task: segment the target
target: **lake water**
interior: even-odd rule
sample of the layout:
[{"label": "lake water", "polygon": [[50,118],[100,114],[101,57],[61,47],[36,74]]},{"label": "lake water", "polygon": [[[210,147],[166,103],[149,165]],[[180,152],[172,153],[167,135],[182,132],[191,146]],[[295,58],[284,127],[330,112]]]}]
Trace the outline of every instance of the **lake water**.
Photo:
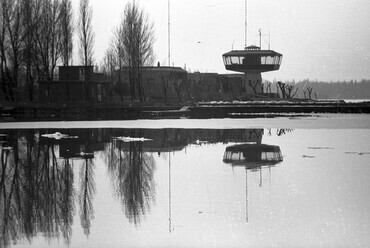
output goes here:
[{"label": "lake water", "polygon": [[31,123],[0,123],[1,158],[0,179],[0,247],[359,247],[370,247],[370,117],[366,115],[329,115],[304,118],[294,118],[227,120],[180,120],[101,122]]}]

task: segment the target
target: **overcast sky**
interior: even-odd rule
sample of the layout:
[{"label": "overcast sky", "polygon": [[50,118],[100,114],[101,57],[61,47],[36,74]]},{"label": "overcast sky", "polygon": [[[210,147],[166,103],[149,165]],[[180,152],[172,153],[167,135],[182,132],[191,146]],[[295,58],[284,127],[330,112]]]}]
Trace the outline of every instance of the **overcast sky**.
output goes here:
[{"label": "overcast sky", "polygon": [[[370,0],[248,0],[248,45],[259,45],[258,29],[262,29],[262,49],[268,49],[270,32],[270,48],[283,54],[283,61],[279,71],[263,73],[262,78],[270,80],[296,80],[305,79],[329,81],[370,79]],[[187,70],[193,71],[226,73],[222,59],[222,54],[233,49],[244,49],[244,0],[172,0],[170,4],[171,8],[171,64],[182,67],[186,66]],[[96,35],[95,46],[95,58],[98,63],[102,60],[114,28],[118,26],[125,6],[128,0],[90,0],[93,10],[93,29]],[[156,58],[163,66],[168,64],[168,40],[167,36],[168,18],[168,0],[139,0],[138,2],[149,16],[154,23],[156,40],[154,47]],[[77,20],[79,0],[72,0],[74,6],[75,18]]]}]

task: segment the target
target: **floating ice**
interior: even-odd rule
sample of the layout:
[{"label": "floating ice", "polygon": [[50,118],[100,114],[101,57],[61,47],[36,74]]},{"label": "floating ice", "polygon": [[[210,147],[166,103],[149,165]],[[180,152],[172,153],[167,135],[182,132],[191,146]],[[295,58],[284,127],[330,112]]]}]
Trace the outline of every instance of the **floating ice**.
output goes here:
[{"label": "floating ice", "polygon": [[59,132],[55,132],[54,134],[43,134],[41,135],[42,137],[51,138],[58,140],[65,138],[79,138],[76,136],[70,136],[66,134],[63,134]]},{"label": "floating ice", "polygon": [[308,149],[318,149],[316,150],[321,149],[334,149],[331,147],[308,147]]},{"label": "floating ice", "polygon": [[370,152],[345,152],[345,154],[352,154],[361,155],[370,154]]},{"label": "floating ice", "polygon": [[2,147],[2,150],[5,150],[10,151],[14,149],[10,146],[9,146]]},{"label": "floating ice", "polygon": [[150,139],[142,137],[138,138],[140,137],[131,137],[122,136],[118,137],[114,137],[114,139],[116,139],[120,140],[124,142],[137,142],[152,141],[152,139]]},{"label": "floating ice", "polygon": [[301,157],[306,158],[315,158],[315,156],[308,155],[304,155]]},{"label": "floating ice", "polygon": [[202,144],[206,144],[210,142],[206,141],[203,141],[197,140],[196,139],[195,144],[201,145]]}]

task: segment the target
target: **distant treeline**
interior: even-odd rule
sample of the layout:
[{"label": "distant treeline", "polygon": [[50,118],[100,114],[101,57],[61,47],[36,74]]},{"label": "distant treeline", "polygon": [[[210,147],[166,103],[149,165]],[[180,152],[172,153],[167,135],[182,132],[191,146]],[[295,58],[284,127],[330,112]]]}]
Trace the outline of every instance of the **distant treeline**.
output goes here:
[{"label": "distant treeline", "polygon": [[[307,94],[307,88],[312,88],[312,98],[316,100],[316,94],[319,99],[370,99],[370,79],[364,79],[360,81],[351,80],[351,81],[328,82],[304,80],[300,81],[284,81],[285,84],[294,86],[294,87],[297,92],[294,98],[309,98],[304,94],[305,90]],[[278,82],[273,82],[271,85],[272,92],[278,92],[281,96],[281,92],[278,85]],[[265,80],[264,85],[267,86],[269,82]]]}]

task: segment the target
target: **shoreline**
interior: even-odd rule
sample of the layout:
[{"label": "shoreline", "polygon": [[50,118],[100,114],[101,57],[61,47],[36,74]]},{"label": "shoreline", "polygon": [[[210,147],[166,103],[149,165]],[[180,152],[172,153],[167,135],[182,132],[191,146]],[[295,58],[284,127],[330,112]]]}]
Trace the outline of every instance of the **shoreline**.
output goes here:
[{"label": "shoreline", "polygon": [[223,102],[219,101],[190,103],[176,106],[116,105],[88,104],[84,103],[82,106],[70,105],[46,105],[36,104],[0,105],[1,117],[0,122],[27,121],[74,121],[109,120],[126,120],[149,119],[172,119],[181,118],[198,119],[221,118],[256,118],[260,117],[269,118],[279,117],[292,115],[294,116],[331,113],[334,114],[370,114],[370,101],[358,102],[330,101],[280,101],[243,101]]}]

